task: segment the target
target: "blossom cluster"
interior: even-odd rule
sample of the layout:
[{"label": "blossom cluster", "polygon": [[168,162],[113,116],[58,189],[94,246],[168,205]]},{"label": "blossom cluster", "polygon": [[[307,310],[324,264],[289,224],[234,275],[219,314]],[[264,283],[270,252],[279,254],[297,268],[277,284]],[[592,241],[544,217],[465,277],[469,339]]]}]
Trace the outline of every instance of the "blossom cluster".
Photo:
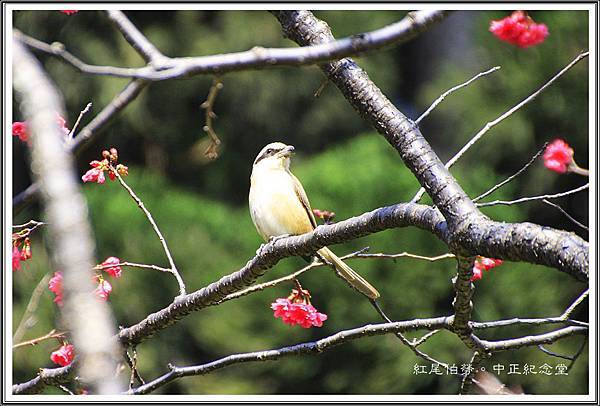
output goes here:
[{"label": "blossom cluster", "polygon": [[73,344],[64,344],[57,350],[52,352],[50,358],[54,363],[63,366],[69,365],[73,360],[75,355],[74,348]]},{"label": "blossom cluster", "polygon": [[30,239],[28,237],[22,238],[19,237],[18,234],[13,234],[12,240],[13,240],[12,262],[12,266],[13,272],[21,269],[21,261],[29,260],[32,256]]},{"label": "blossom cluster", "polygon": [[330,224],[335,216],[335,212],[324,210],[317,209],[313,209],[313,214],[318,218],[322,219],[326,224]]},{"label": "blossom cluster", "polygon": [[[120,278],[122,271],[120,264],[120,259],[116,257],[108,257],[105,261],[95,267],[96,270],[104,271],[111,276],[115,278]],[[94,275],[93,279],[97,286],[93,293],[101,300],[106,301],[112,291],[112,286],[103,276],[101,272]],[[63,276],[62,272],[55,272],[53,277],[49,281],[48,286],[49,290],[55,294],[54,302],[61,306],[63,303]]]},{"label": "blossom cluster", "polygon": [[291,326],[298,325],[304,328],[317,327],[321,327],[326,319],[327,321],[327,315],[317,311],[315,307],[310,304],[310,295],[307,290],[297,289],[293,289],[291,295],[287,298],[279,298],[270,305],[273,310],[275,318],[281,318],[284,323]]},{"label": "blossom cluster", "polygon": [[[12,123],[12,135],[18,137],[21,141],[25,142],[29,140],[29,129],[27,121],[21,122],[17,121]],[[61,116],[57,112],[56,118],[62,132],[65,136],[69,134],[70,130],[66,126],[66,120]]]},{"label": "blossom cluster", "polygon": [[471,280],[472,281],[480,280],[483,276],[483,271],[488,271],[493,268],[502,264],[504,262],[500,259],[496,259],[479,256],[477,256],[472,270],[473,274]]},{"label": "blossom cluster", "polygon": [[546,147],[543,157],[545,167],[551,170],[560,173],[566,173],[571,165],[572,165],[574,152],[572,148],[562,139],[556,139]]},{"label": "blossom cluster", "polygon": [[514,12],[509,16],[502,19],[492,21],[489,30],[499,39],[522,48],[530,47],[542,43],[549,34],[549,30],[545,24],[537,24],[526,12],[518,10]]},{"label": "blossom cluster", "polygon": [[118,163],[118,150],[114,147],[109,150],[104,150],[102,153],[102,160],[94,160],[90,162],[91,169],[88,170],[82,177],[83,182],[94,182],[100,184],[104,184],[106,179],[104,172],[107,171],[110,180],[115,180],[117,176],[117,172],[121,176],[128,176],[128,167],[122,164]]}]

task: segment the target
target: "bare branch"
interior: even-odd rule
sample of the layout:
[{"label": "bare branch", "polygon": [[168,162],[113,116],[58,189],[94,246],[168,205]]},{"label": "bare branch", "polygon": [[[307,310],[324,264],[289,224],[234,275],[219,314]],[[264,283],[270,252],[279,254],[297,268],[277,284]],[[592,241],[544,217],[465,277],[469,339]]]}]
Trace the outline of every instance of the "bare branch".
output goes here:
[{"label": "bare branch", "polygon": [[570,317],[571,313],[588,297],[589,293],[589,288],[588,288],[566,309],[560,317],[561,319],[566,320]]},{"label": "bare branch", "polygon": [[33,226],[31,230],[32,231],[36,228],[43,225],[46,225],[46,223],[38,221],[31,219],[33,220],[30,220],[26,223],[18,225],[13,225],[12,227],[13,229],[17,228],[27,228]]},{"label": "bare branch", "polygon": [[589,228],[583,224],[578,221],[570,215],[560,206],[559,205],[549,201],[543,198],[542,202],[553,207],[557,209],[564,215],[572,222],[581,228],[589,232]]},{"label": "bare branch", "polygon": [[106,303],[97,300],[93,294],[94,288],[91,269],[94,247],[89,224],[86,217],[87,207],[75,180],[72,156],[65,150],[55,114],[63,112],[62,100],[39,63],[21,43],[15,40],[13,44],[13,80],[15,90],[21,99],[23,112],[31,129],[32,166],[34,177],[39,181],[42,192],[45,217],[47,221],[52,266],[63,271],[64,305],[61,312],[68,329],[72,332],[73,342],[82,360],[79,366],[79,373],[85,381],[89,382],[94,392],[102,394],[119,392],[120,384],[111,373],[117,362],[117,343],[113,336],[114,332],[111,310]]},{"label": "bare branch", "polygon": [[75,132],[84,114],[85,114],[89,111],[92,106],[91,102],[86,105],[86,106],[80,113],[77,119],[69,133],[67,137],[69,140],[72,139]]},{"label": "bare branch", "polygon": [[[418,349],[416,345],[411,342],[400,332],[394,332],[395,336],[417,356],[433,364],[437,364],[444,367],[447,371],[449,369],[449,365],[443,362],[437,360],[422,351]],[[389,323],[394,323],[385,313],[378,304],[376,300],[372,299],[370,301],[372,305],[383,320]]]},{"label": "bare branch", "polygon": [[150,212],[148,211],[143,202],[127,184],[117,170],[111,168],[112,173],[114,174],[121,185],[129,194],[143,213],[144,213],[150,223],[160,242],[170,265],[170,271],[176,279],[179,286],[179,295],[183,297],[186,293],[185,285],[178,271],[165,239],[162,234]]},{"label": "bare branch", "polygon": [[[450,168],[479,140],[491,129],[537,97],[542,92],[551,85],[559,78],[574,66],[580,61],[590,55],[589,52],[582,52],[575,59],[538,89],[526,98],[510,109],[494,120],[489,122],[462,147],[445,165],[446,168]],[[425,191],[422,187],[413,198],[410,202],[418,202]]]},{"label": "bare branch", "polygon": [[146,384],[127,392],[129,394],[144,394],[149,393],[166,384],[181,377],[203,375],[231,365],[247,362],[276,360],[288,356],[295,356],[303,354],[318,353],[328,350],[335,346],[357,339],[370,336],[424,329],[434,329],[448,325],[445,317],[429,319],[419,319],[411,321],[369,325],[349,330],[345,330],[314,342],[309,342],[272,350],[237,354],[228,356],[209,363],[197,366],[183,367],[169,366],[170,372]]},{"label": "bare branch", "polygon": [[51,331],[44,335],[36,338],[15,344],[13,344],[13,350],[21,347],[28,346],[34,346],[45,340],[56,338],[64,338],[66,334],[65,332],[57,332],[53,328]]},{"label": "bare branch", "polygon": [[[83,62],[65,50],[63,45],[57,43],[49,45],[19,32],[14,33],[27,45],[32,48],[57,56],[83,73],[157,81],[184,77],[199,74],[213,74],[252,69],[281,66],[299,66],[316,64],[366,52],[406,41],[424,29],[442,19],[447,12],[432,10],[410,12],[408,18],[374,31],[356,35],[328,43],[300,48],[270,48],[254,47],[249,51],[199,57],[165,58],[158,69],[152,66],[137,68],[126,68],[90,65]],[[126,38],[138,51],[147,53],[149,49],[142,49],[142,45],[148,45],[142,35],[132,26],[126,28],[127,33]],[[125,25],[119,26],[122,32]],[[134,31],[139,34],[131,37]]]},{"label": "bare branch", "polygon": [[413,339],[412,344],[414,347],[418,347],[418,346],[423,344],[432,337],[441,331],[443,331],[441,329],[437,329],[427,333],[419,339]]},{"label": "bare branch", "polygon": [[212,160],[216,159],[218,156],[218,149],[221,143],[219,138],[213,128],[213,120],[217,117],[213,110],[215,101],[219,91],[224,87],[220,77],[216,76],[213,81],[206,100],[202,103],[201,108],[205,109],[205,126],[203,126],[203,130],[208,134],[211,140],[211,144],[205,151],[205,156]]},{"label": "bare branch", "polygon": [[526,197],[510,201],[499,200],[495,200],[490,202],[479,203],[475,204],[479,207],[485,207],[497,205],[512,205],[531,201],[549,199],[553,199],[562,197],[570,195],[585,190],[589,189],[589,183],[574,189],[568,191],[555,194],[551,194],[538,196]]},{"label": "bare branch", "polygon": [[117,266],[125,266],[137,268],[157,270],[163,272],[172,273],[171,269],[162,267],[155,265],[143,264],[125,261],[115,265],[111,264],[102,266],[103,265],[98,265],[93,268],[96,270],[101,270]]},{"label": "bare branch", "polygon": [[547,145],[546,142],[539,151],[531,158],[529,162],[525,164],[522,168],[512,175],[503,181],[496,185],[487,191],[473,199],[473,202],[477,202],[482,199],[488,196],[520,175],[531,165],[535,162],[538,157],[544,152]]},{"label": "bare branch", "polygon": [[480,365],[484,358],[478,350],[474,351],[471,359],[468,365],[471,367],[468,371],[463,377],[461,382],[461,386],[458,394],[467,394],[472,386],[474,376],[475,376]]},{"label": "bare branch", "polygon": [[360,259],[383,258],[394,259],[401,258],[405,257],[433,262],[446,259],[450,259],[455,258],[455,254],[448,253],[432,257],[424,256],[419,255],[406,252],[401,252],[403,253],[391,254],[380,253],[366,254],[358,254],[348,258]]},{"label": "bare branch", "polygon": [[498,70],[502,67],[496,66],[486,71],[479,73],[467,81],[451,88],[445,92],[435,100],[425,112],[415,120],[415,123],[418,124],[432,112],[446,97],[454,92],[463,88],[467,86],[481,77],[485,76]]},{"label": "bare branch", "polygon": [[130,44],[142,57],[146,62],[153,63],[159,63],[167,58],[144,36],[126,16],[122,11],[116,10],[107,10],[107,14],[109,18],[115,25]]},{"label": "bare branch", "polygon": [[541,344],[548,344],[553,343],[560,339],[575,335],[584,335],[588,333],[588,328],[579,326],[569,326],[550,332],[537,335],[532,335],[518,338],[495,341],[489,341],[475,338],[478,345],[487,352],[496,352],[510,350],[514,350],[522,347],[531,346],[537,346]]}]

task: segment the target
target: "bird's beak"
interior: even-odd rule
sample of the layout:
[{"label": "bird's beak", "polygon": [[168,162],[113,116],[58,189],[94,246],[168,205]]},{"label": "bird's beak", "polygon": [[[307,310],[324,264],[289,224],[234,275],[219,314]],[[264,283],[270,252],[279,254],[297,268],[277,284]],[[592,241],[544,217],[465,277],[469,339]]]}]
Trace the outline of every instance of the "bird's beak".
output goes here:
[{"label": "bird's beak", "polygon": [[286,146],[281,152],[282,156],[290,156],[294,154],[295,149],[293,146],[289,145],[290,146]]}]

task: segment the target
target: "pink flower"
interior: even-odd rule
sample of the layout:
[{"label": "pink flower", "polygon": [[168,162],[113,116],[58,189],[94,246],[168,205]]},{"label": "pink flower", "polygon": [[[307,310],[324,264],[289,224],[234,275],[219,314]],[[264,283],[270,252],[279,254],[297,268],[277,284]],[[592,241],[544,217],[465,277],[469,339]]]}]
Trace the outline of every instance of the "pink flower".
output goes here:
[{"label": "pink flower", "polygon": [[25,238],[22,250],[21,251],[20,260],[25,261],[31,258],[32,257],[30,238]]},{"label": "pink flower", "polygon": [[543,157],[546,168],[559,173],[563,173],[567,172],[569,166],[573,161],[574,151],[566,142],[560,139],[556,139],[546,147]]},{"label": "pink flower", "polygon": [[13,246],[12,259],[12,266],[13,272],[21,269],[21,263],[20,265],[21,259],[21,254],[17,246]]},{"label": "pink flower", "polygon": [[502,264],[504,262],[500,259],[488,258],[487,257],[477,256],[474,262],[474,265],[472,270],[473,274],[471,280],[471,281],[475,281],[483,278],[483,271],[488,271],[493,268]]},{"label": "pink flower", "polygon": [[525,48],[542,43],[549,34],[548,27],[544,24],[537,24],[523,11],[514,11],[511,15],[500,20],[495,20],[491,22],[489,30],[499,39],[520,47]]},{"label": "pink flower", "polygon": [[472,282],[480,279],[483,277],[483,273],[481,268],[474,266],[473,269],[473,274],[471,280]]},{"label": "pink flower", "polygon": [[94,290],[94,294],[100,299],[104,301],[106,301],[112,290],[112,287],[109,282],[101,278],[100,279],[99,284],[97,288]]},{"label": "pink flower", "polygon": [[62,306],[63,293],[62,284],[63,277],[61,272],[55,272],[53,277],[50,280],[48,284],[49,290],[53,292],[56,296],[54,302],[61,306]]},{"label": "pink flower", "polygon": [[25,122],[13,122],[12,125],[12,132],[13,136],[17,136],[21,141],[27,141],[28,137],[28,130],[27,123]]},{"label": "pink flower", "polygon": [[311,304],[303,303],[294,303],[288,298],[279,298],[270,306],[274,311],[274,318],[281,318],[284,323],[293,326],[297,324],[304,328],[309,328],[313,326],[320,327],[323,325],[323,321],[327,320],[327,314],[319,313]]},{"label": "pink flower", "polygon": [[89,170],[82,176],[83,183],[84,182],[95,182],[99,184],[101,184],[105,183],[105,179],[104,172],[102,169],[98,168],[93,168]]},{"label": "pink flower", "polygon": [[106,272],[113,277],[118,278],[121,276],[122,268],[117,265],[121,262],[119,258],[115,257],[108,257],[105,261],[100,264],[101,267],[110,266],[110,267],[102,269]]},{"label": "pink flower", "polygon": [[63,366],[69,365],[73,361],[74,357],[74,348],[72,344],[63,344],[59,349],[51,353],[50,359],[56,364]]},{"label": "pink flower", "polygon": [[76,13],[80,10],[59,10],[60,12],[65,14],[67,15],[71,15]]}]

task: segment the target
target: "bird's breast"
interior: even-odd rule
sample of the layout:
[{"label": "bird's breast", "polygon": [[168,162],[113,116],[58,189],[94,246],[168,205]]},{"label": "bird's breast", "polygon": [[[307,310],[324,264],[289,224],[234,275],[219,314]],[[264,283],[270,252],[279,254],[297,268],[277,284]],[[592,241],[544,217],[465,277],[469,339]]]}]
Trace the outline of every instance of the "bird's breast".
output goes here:
[{"label": "bird's breast", "polygon": [[297,235],[313,230],[306,210],[297,196],[293,179],[285,170],[255,170],[252,174],[249,198],[249,206],[252,219],[260,235],[266,240],[273,236],[288,234]]}]

